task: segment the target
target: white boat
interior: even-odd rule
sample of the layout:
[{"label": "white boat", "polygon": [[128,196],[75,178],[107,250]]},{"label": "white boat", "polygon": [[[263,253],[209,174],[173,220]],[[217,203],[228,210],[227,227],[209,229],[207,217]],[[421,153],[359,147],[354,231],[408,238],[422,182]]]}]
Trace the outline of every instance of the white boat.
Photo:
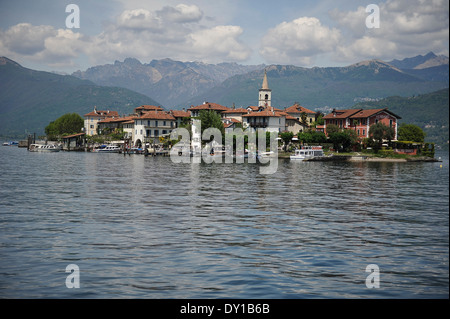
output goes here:
[{"label": "white boat", "polygon": [[277,154],[275,152],[271,151],[267,152],[258,152],[257,155],[258,160],[260,160],[264,158],[272,158],[277,156]]},{"label": "white boat", "polygon": [[31,144],[29,148],[29,151],[36,152],[58,152],[62,149],[60,147],[55,145],[35,144]]},{"label": "white boat", "polygon": [[10,142],[5,142],[4,141],[3,146],[18,146],[18,142],[12,141]]},{"label": "white boat", "polygon": [[302,146],[302,148],[300,149],[295,150],[295,151],[294,155],[291,155],[290,158],[292,160],[298,160],[302,161],[306,159],[309,159],[317,157],[323,157],[324,155],[323,151],[322,146]]},{"label": "white boat", "polygon": [[118,153],[122,150],[121,149],[119,146],[113,145],[105,145],[107,146],[96,149],[92,150],[95,152],[102,153]]}]

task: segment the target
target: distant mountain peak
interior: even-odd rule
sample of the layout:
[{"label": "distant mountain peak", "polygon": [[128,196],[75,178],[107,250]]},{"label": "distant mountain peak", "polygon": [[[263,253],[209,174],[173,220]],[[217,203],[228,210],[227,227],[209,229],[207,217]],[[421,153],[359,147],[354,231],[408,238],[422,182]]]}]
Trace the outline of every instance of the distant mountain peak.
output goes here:
[{"label": "distant mountain peak", "polygon": [[403,73],[403,71],[389,63],[383,61],[378,59],[374,59],[370,60],[367,60],[356,63],[349,66],[347,67],[349,68],[366,67],[370,69],[374,69],[376,71],[382,68],[394,70],[398,72]]},{"label": "distant mountain peak", "polygon": [[2,56],[1,58],[0,56],[0,65],[4,65],[9,64],[20,67],[23,67],[20,64],[6,57]]},{"label": "distant mountain peak", "polygon": [[421,69],[448,64],[449,62],[448,57],[441,55],[438,56],[431,51],[425,55],[418,55],[414,57],[407,58],[400,60],[395,59],[389,62],[388,63],[400,69]]}]

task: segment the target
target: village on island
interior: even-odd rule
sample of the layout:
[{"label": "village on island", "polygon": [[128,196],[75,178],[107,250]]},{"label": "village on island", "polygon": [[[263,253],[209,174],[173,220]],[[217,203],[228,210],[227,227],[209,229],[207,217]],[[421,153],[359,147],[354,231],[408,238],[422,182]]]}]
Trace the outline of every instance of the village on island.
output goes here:
[{"label": "village on island", "polygon": [[[27,146],[30,151],[83,151],[154,155],[168,155],[177,145],[178,139],[172,139],[176,129],[184,128],[189,130],[190,138],[188,149],[191,153],[201,152],[206,141],[196,124],[200,124],[202,116],[215,117],[218,128],[223,134],[241,132],[267,133],[268,140],[260,147],[246,144],[241,156],[247,157],[251,153],[270,156],[275,149],[276,157],[305,160],[369,160],[390,158],[397,161],[424,160],[434,160],[434,143],[399,140],[399,121],[401,117],[386,108],[372,109],[335,109],[327,115],[305,108],[298,103],[283,109],[272,106],[272,91],[269,86],[266,70],[258,94],[258,105],[244,108],[229,107],[210,102],[180,110],[166,110],[160,106],[144,105],[135,108],[133,114],[122,116],[115,110],[98,110],[95,106],[92,111],[84,115],[84,125],[78,133],[66,135],[59,138],[60,144],[49,142],[38,144],[33,136],[28,137]],[[207,151],[219,156],[225,152],[225,147],[221,141],[211,140]],[[269,147],[270,135],[277,141],[277,148]],[[238,155],[235,147],[233,157]]]}]

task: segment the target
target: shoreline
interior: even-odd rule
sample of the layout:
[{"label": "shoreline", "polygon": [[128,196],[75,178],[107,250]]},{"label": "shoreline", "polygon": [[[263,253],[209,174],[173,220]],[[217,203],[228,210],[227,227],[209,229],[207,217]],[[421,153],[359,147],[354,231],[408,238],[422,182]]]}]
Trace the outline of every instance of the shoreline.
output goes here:
[{"label": "shoreline", "polygon": [[419,157],[398,158],[386,157],[377,157],[357,155],[331,155],[333,156],[318,157],[305,160],[306,161],[335,161],[358,162],[394,162],[398,163],[419,162],[443,162],[437,159],[423,156]]}]

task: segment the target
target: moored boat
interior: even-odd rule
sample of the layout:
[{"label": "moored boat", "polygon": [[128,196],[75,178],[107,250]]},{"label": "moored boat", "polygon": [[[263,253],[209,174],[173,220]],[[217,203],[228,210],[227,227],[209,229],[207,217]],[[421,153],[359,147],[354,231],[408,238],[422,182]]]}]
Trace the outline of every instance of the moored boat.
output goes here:
[{"label": "moored boat", "polygon": [[58,152],[62,149],[60,147],[52,144],[44,145],[46,144],[31,144],[29,148],[29,151],[34,152]]},{"label": "moored boat", "polygon": [[118,153],[122,150],[121,149],[119,146],[113,145],[102,145],[101,147],[94,149],[93,148],[93,152],[104,153]]},{"label": "moored boat", "polygon": [[9,142],[5,142],[4,141],[3,146],[18,146],[19,143],[15,141],[11,141]]},{"label": "moored boat", "polygon": [[322,146],[302,146],[302,148],[300,149],[296,149],[294,155],[291,155],[290,158],[292,160],[299,160],[301,161],[317,157],[323,157],[324,155],[323,151]]}]

